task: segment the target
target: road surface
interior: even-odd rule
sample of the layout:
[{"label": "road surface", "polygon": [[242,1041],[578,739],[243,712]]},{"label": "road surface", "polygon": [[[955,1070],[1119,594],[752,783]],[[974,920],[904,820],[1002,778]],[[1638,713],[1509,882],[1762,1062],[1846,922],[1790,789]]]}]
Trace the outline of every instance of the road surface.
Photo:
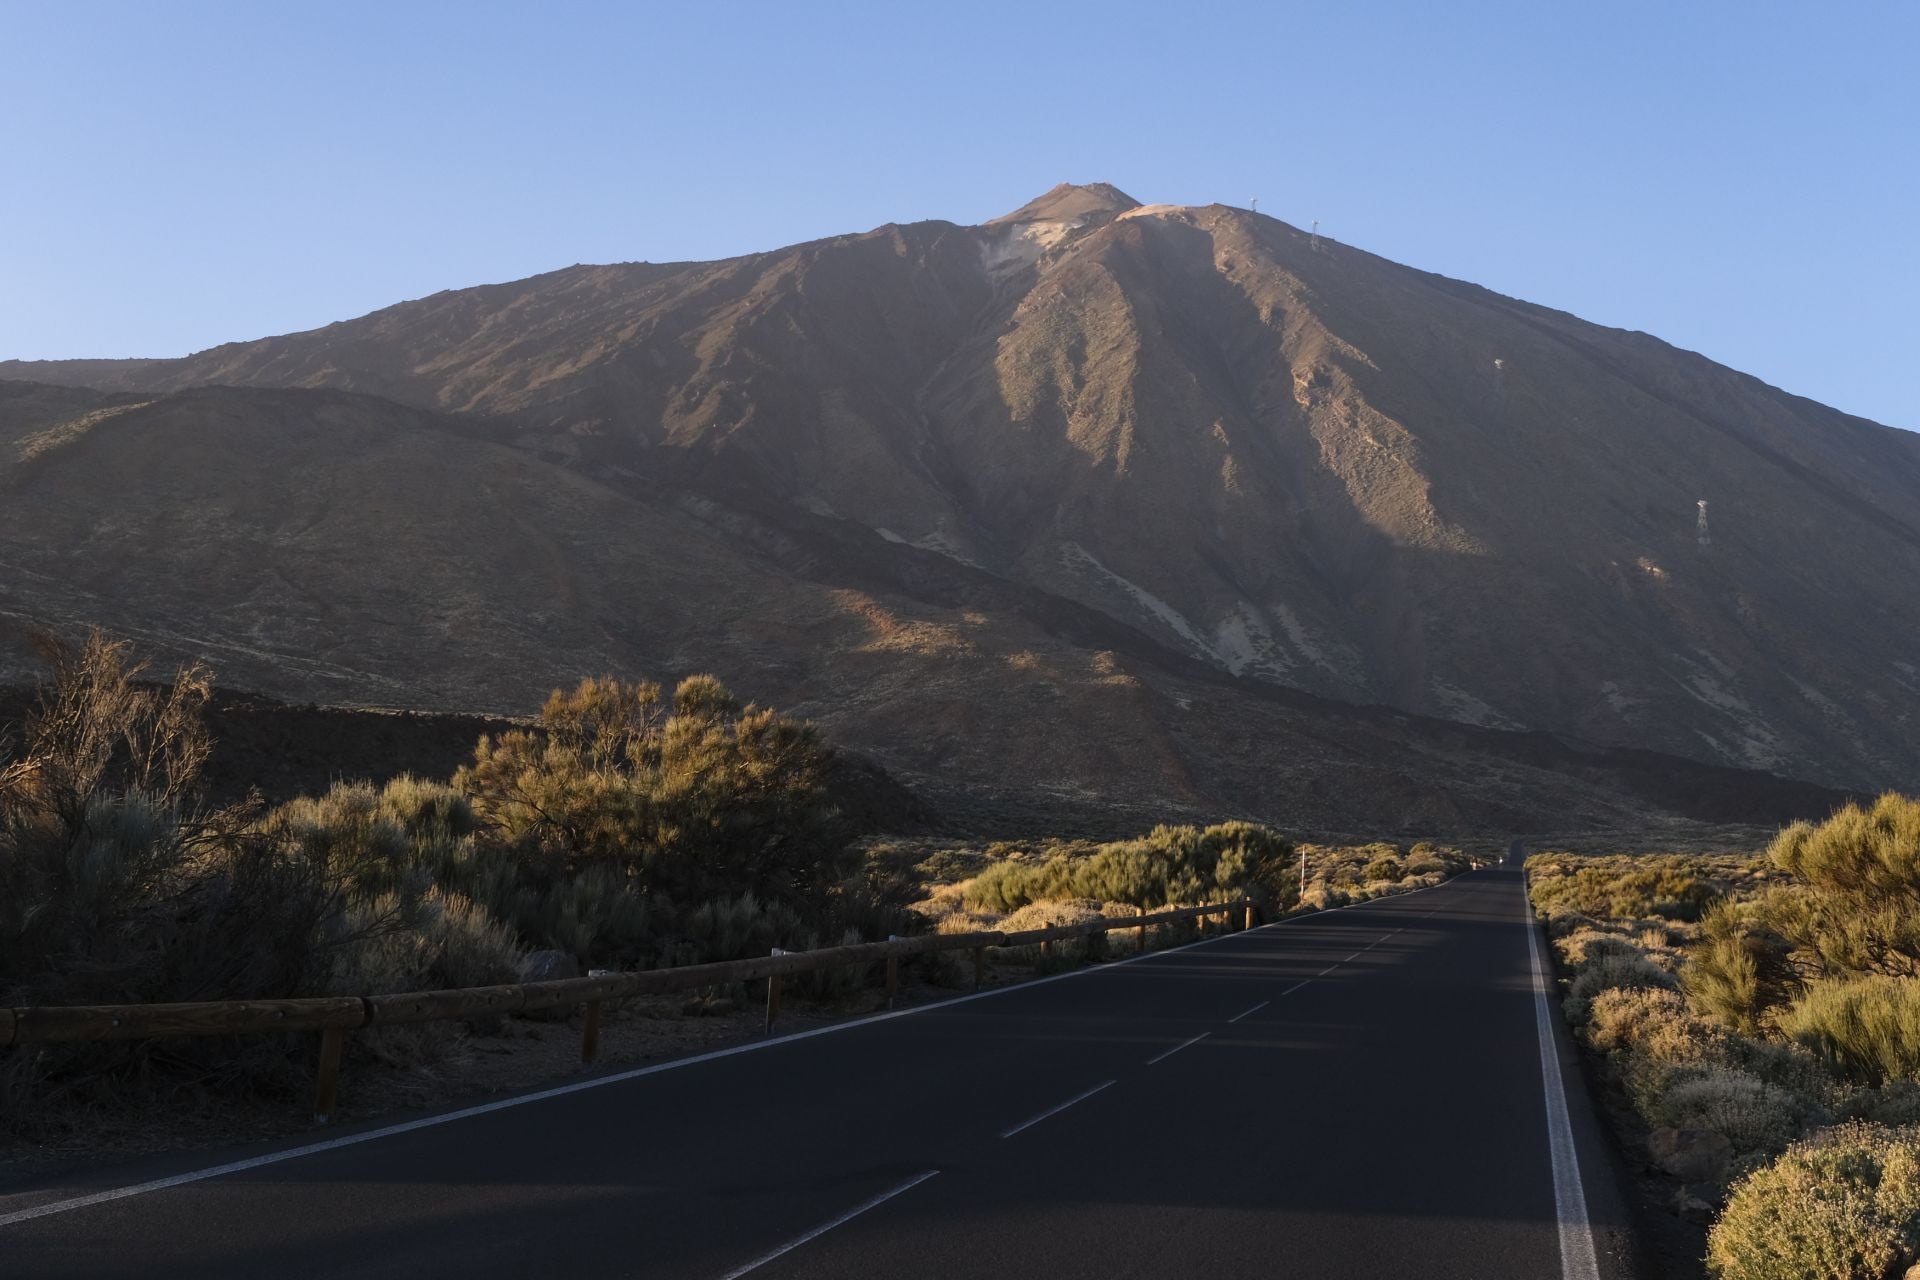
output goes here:
[{"label": "road surface", "polygon": [[162,1160],[0,1198],[0,1271],[6,1276],[356,1277],[660,1277],[664,1280],[824,1280],[829,1277],[1421,1277],[1425,1280],[1577,1280],[1630,1274],[1623,1210],[1582,1090],[1560,1030],[1537,985],[1539,954],[1517,870],[1492,868],[1425,890],[1050,979],[398,1125],[196,1159]]}]

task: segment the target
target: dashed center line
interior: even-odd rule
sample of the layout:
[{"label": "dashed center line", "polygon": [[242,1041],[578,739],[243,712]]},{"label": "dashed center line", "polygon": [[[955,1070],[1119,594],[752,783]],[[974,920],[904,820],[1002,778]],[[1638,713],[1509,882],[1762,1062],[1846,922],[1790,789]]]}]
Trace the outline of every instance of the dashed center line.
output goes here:
[{"label": "dashed center line", "polygon": [[921,1173],[901,1184],[876,1196],[831,1220],[725,1274],[720,1280],[737,1280],[772,1261],[900,1195],[937,1175],[938,1170],[930,1170]]},{"label": "dashed center line", "polygon": [[999,1136],[1003,1139],[1009,1138],[1091,1097],[1116,1083],[1114,1080],[1109,1080],[1032,1117],[1002,1132]]},{"label": "dashed center line", "polygon": [[1174,1054],[1208,1037],[1211,1032],[1203,1032],[1175,1046],[1148,1060],[1146,1065],[1153,1065],[1170,1057]]},{"label": "dashed center line", "polygon": [[1288,995],[1306,985],[1313,979],[1304,979],[1296,983],[1280,994],[1283,996]]},{"label": "dashed center line", "polygon": [[1268,1006],[1272,1001],[1263,1001],[1258,1004],[1227,1020],[1230,1024],[1235,1023]]}]

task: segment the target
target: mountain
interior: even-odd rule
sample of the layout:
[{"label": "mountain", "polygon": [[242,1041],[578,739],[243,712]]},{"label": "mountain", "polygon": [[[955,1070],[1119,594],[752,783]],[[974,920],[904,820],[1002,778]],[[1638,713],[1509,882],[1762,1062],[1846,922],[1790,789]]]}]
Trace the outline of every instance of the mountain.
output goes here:
[{"label": "mountain", "polygon": [[[1308,725],[1390,723],[1336,704],[1379,705],[1413,723],[1531,731],[1855,788],[1910,784],[1920,762],[1920,438],[1840,413],[1661,343],[1402,266],[1237,208],[1147,205],[1102,184],[1060,187],[992,223],[896,225],[721,262],[574,267],[519,282],[442,293],[318,330],[215,348],[181,360],[3,363],[0,408],[0,607],[20,616],[102,621],[237,664],[253,687],[294,696],[485,709],[524,706],[537,687],[583,669],[664,671],[709,664],[757,696],[841,717],[851,738],[911,772],[951,765],[900,745],[936,725],[943,752],[987,783],[1095,797],[1150,776],[1206,803],[1279,804],[1279,792],[1232,790],[1220,745],[1240,734],[1249,772],[1278,766]],[[1363,733],[1343,747],[1391,772],[1393,753]],[[1128,708],[1127,698],[1206,708],[1206,720]],[[961,702],[926,719],[937,689]]]}]

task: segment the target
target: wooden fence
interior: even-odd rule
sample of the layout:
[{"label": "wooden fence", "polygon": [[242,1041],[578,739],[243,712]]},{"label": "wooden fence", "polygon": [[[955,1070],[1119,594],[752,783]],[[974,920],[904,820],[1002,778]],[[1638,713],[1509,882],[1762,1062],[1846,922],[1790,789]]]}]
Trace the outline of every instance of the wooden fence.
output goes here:
[{"label": "wooden fence", "polygon": [[322,1123],[334,1113],[342,1052],[347,1032],[361,1028],[499,1016],[506,1014],[583,1006],[582,1059],[589,1063],[596,1057],[603,1006],[605,1002],[767,980],[766,1028],[770,1031],[779,1011],[782,976],[884,961],[889,1002],[898,991],[900,959],[946,951],[971,951],[974,987],[984,983],[990,948],[1036,945],[1048,956],[1056,942],[1127,929],[1138,930],[1139,950],[1145,951],[1148,927],[1194,920],[1204,933],[1207,919],[1218,914],[1226,928],[1251,926],[1254,906],[1244,900],[1009,933],[933,934],[706,964],[495,986],[382,995],[165,1004],[0,1008],[0,1047],[38,1043],[319,1031],[321,1036],[313,1113]]}]

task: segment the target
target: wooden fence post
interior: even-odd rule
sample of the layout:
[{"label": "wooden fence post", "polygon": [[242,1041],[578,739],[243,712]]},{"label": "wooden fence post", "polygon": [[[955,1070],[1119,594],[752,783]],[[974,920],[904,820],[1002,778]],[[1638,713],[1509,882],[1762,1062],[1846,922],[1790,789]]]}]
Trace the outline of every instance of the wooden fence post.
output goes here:
[{"label": "wooden fence post", "polygon": [[313,1110],[316,1123],[324,1124],[329,1122],[336,1107],[339,1070],[342,1056],[345,1030],[337,1026],[323,1028],[316,1075],[315,1097]]},{"label": "wooden fence post", "polygon": [[[1137,953],[1144,954],[1147,949],[1147,926],[1142,923],[1137,926]],[[1143,919],[1148,913],[1146,908],[1142,905],[1137,907],[1137,913]]]},{"label": "wooden fence post", "polygon": [[[781,974],[775,973],[768,976],[768,986],[765,1025],[766,1032],[770,1033],[778,1015],[780,1004],[780,990]],[[770,954],[776,957],[787,953],[779,948],[773,948]]]},{"label": "wooden fence post", "polygon": [[597,1053],[601,1022],[602,1001],[590,1000],[586,1005],[582,1037],[582,1061],[589,1064],[593,1062]]},{"label": "wooden fence post", "polygon": [[1251,898],[1243,900],[1243,915],[1242,930],[1251,930],[1254,926],[1254,908]]}]

